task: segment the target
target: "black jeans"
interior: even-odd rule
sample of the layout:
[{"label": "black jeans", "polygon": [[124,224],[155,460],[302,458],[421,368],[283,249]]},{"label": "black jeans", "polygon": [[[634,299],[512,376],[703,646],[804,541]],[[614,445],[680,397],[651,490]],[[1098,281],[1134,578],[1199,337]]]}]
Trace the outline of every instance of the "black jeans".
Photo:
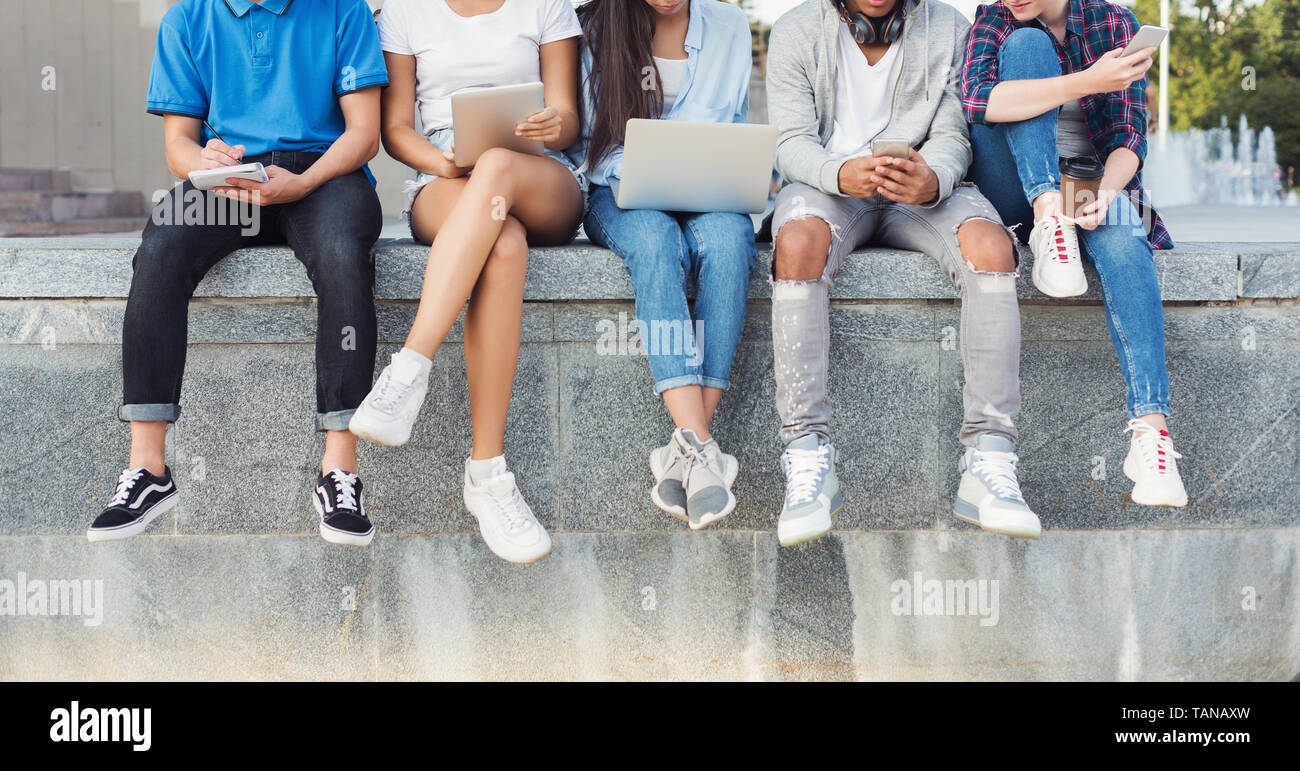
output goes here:
[{"label": "black jeans", "polygon": [[[123,339],[124,402],[117,414],[122,421],[177,421],[186,353],[188,303],[201,279],[216,263],[240,247],[288,244],[306,268],[317,296],[318,318],[316,357],[317,430],[346,430],[351,416],[372,387],[377,329],[373,291],[374,279],[373,248],[382,227],[382,213],[377,194],[361,170],[331,180],[297,202],[261,207],[243,205],[242,222],[235,201],[194,189],[189,182],[171,191],[155,208],[133,260],[133,277],[124,318]],[[321,156],[316,153],[278,151],[246,159],[301,173]]]}]

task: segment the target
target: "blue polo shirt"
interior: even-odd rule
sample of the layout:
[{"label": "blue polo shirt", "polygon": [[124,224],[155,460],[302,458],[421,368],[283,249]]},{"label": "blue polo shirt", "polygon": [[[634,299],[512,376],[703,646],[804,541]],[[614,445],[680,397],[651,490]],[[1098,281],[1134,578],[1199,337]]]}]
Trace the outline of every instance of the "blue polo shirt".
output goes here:
[{"label": "blue polo shirt", "polygon": [[[276,150],[323,152],[345,131],[345,120],[337,98],[349,92],[388,84],[387,74],[375,22],[365,0],[194,0],[183,0],[168,10],[160,25],[147,98],[148,112],[161,115],[172,114],[206,119],[229,145],[245,144],[247,157]],[[202,132],[203,144],[212,137],[206,128]]]}]

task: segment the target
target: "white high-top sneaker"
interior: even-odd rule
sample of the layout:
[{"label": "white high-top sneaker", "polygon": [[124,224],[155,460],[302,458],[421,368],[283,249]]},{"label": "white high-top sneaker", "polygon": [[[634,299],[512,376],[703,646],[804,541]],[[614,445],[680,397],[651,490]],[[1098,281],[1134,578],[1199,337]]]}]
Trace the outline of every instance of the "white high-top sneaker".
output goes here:
[{"label": "white high-top sneaker", "polygon": [[390,364],[384,368],[372,389],[350,419],[349,430],[360,438],[388,446],[400,446],[408,440],[427,393],[431,361],[413,351],[404,348],[393,354]]},{"label": "white high-top sneaker", "polygon": [[967,448],[959,465],[961,476],[957,498],[954,502],[954,514],[957,518],[979,526],[984,530],[1014,537],[1037,539],[1041,536],[1041,522],[1024,501],[1017,478],[1018,457],[1010,440],[999,435],[983,434],[977,437],[976,446]]},{"label": "white high-top sneaker", "polygon": [[1084,294],[1087,290],[1087,279],[1083,271],[1075,224],[1061,215],[1052,215],[1035,223],[1029,240],[1033,255],[1032,278],[1035,287],[1045,295],[1057,298],[1073,297]]},{"label": "white high-top sneaker", "polygon": [[480,532],[490,550],[497,556],[506,561],[523,564],[535,562],[550,554],[551,541],[547,532],[538,520],[518,489],[514,474],[507,470],[504,460],[498,460],[491,477],[475,483],[470,473],[467,459],[464,477],[463,496],[467,509],[478,521]]},{"label": "white high-top sneaker", "polygon": [[1184,507],[1188,501],[1188,497],[1175,460],[1183,456],[1173,450],[1172,438],[1166,430],[1157,429],[1141,419],[1131,419],[1125,432],[1132,431],[1130,449],[1123,466],[1124,474],[1135,483],[1130,497],[1137,504],[1151,506]]}]

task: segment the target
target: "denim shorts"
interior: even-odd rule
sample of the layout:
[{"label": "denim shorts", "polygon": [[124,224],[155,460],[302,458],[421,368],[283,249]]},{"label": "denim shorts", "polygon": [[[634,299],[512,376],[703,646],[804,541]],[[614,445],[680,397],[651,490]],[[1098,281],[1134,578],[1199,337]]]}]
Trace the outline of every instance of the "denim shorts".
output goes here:
[{"label": "denim shorts", "polygon": [[[403,215],[409,222],[411,207],[420,190],[438,176],[419,171],[415,178],[405,183],[406,200]],[[584,197],[584,206],[589,187],[586,177],[572,161],[563,153],[545,148],[544,155],[562,164],[575,178]],[[451,127],[436,130],[426,137],[434,146],[444,151],[450,149],[453,136]]]}]

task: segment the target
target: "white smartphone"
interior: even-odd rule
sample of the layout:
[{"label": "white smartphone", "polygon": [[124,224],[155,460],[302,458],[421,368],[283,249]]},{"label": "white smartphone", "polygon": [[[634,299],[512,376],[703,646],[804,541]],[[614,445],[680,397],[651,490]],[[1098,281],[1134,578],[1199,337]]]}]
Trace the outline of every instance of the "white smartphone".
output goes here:
[{"label": "white smartphone", "polygon": [[873,157],[891,157],[905,159],[909,158],[910,146],[907,141],[903,140],[887,139],[877,139],[872,141],[871,148],[871,153]]},{"label": "white smartphone", "polygon": [[454,163],[462,167],[473,166],[484,151],[495,146],[540,156],[544,148],[543,142],[524,139],[515,135],[515,127],[544,108],[544,85],[539,82],[488,88],[454,94],[451,98],[453,133],[455,138]]},{"label": "white smartphone", "polygon": [[189,173],[189,178],[194,187],[201,190],[209,190],[213,188],[226,186],[226,179],[235,178],[262,183],[268,182],[269,178],[262,163],[247,163],[241,165],[194,171]]},{"label": "white smartphone", "polygon": [[1159,46],[1168,34],[1168,29],[1154,25],[1142,25],[1126,47],[1121,51],[1120,56],[1128,56],[1146,48]]}]

